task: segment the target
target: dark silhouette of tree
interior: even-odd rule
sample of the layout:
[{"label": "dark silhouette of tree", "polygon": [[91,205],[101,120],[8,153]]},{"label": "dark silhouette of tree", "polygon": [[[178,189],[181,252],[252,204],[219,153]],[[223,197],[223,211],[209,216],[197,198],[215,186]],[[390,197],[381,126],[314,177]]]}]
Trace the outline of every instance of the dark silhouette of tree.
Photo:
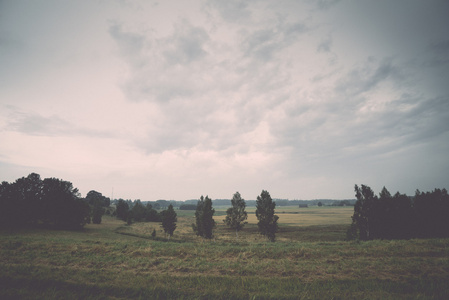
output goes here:
[{"label": "dark silhouette of tree", "polygon": [[133,216],[133,220],[137,222],[140,222],[145,220],[146,210],[140,200],[136,200],[131,210]]},{"label": "dark silhouette of tree", "polygon": [[72,187],[72,183],[54,178],[47,178],[43,180],[43,189],[42,193],[44,208],[44,222],[51,224],[59,228],[79,228],[85,225],[90,217],[90,210],[88,205],[81,204],[78,189]]},{"label": "dark silhouette of tree", "polygon": [[149,203],[147,203],[145,207],[145,221],[150,222],[159,222],[161,221],[161,217],[155,209],[153,209],[152,205]]},{"label": "dark silhouette of tree", "polygon": [[195,214],[195,222],[192,226],[195,233],[199,236],[203,237],[207,239],[213,239],[213,230],[216,224],[213,218],[213,215],[215,211],[212,207],[212,203],[211,199],[207,196],[205,198],[201,196],[197,204],[197,208]]},{"label": "dark silhouette of tree", "polygon": [[104,215],[104,208],[98,204],[93,207],[92,219],[92,223],[95,224],[101,224],[103,213]]},{"label": "dark silhouette of tree", "polygon": [[170,203],[167,209],[167,210],[162,211],[161,215],[162,217],[162,226],[166,234],[169,238],[174,235],[173,234],[176,228],[177,216],[176,212],[174,211],[172,203],[171,205]]},{"label": "dark silhouette of tree", "polygon": [[241,196],[239,192],[236,192],[233,196],[231,203],[232,207],[228,208],[226,217],[224,221],[225,224],[230,227],[236,231],[236,236],[238,239],[238,233],[244,226],[244,225],[248,223],[244,221],[247,219],[247,213],[245,210],[246,206],[245,201]]},{"label": "dark silhouette of tree", "polygon": [[129,206],[127,202],[122,199],[119,199],[119,200],[116,207],[116,212],[117,218],[118,218],[124,221],[127,221],[128,217],[129,210]]},{"label": "dark silhouette of tree", "polygon": [[109,207],[110,203],[110,198],[108,198],[102,195],[103,194],[94,190],[90,190],[86,196],[86,200],[92,207],[96,206]]},{"label": "dark silhouette of tree", "polygon": [[320,207],[323,206],[322,202],[321,201],[316,204]]},{"label": "dark silhouette of tree", "polygon": [[257,197],[256,204],[256,216],[258,220],[258,227],[260,234],[267,236],[270,241],[273,242],[275,241],[275,233],[277,232],[278,228],[277,222],[279,218],[275,213],[275,209],[276,203],[272,201],[270,194],[266,191],[262,189],[261,195]]},{"label": "dark silhouette of tree", "polygon": [[416,191],[414,199],[414,212],[416,217],[417,231],[419,237],[449,237],[449,196],[446,189],[436,189],[431,192],[424,192]]},{"label": "dark silhouette of tree", "polygon": [[400,239],[418,237],[426,238],[437,237],[449,237],[449,197],[446,190],[435,189],[433,192],[424,193],[417,190],[413,198],[397,192],[393,197],[385,187],[384,187],[377,198],[368,186],[363,185],[359,188],[356,184],[355,189],[357,200],[354,209],[353,221],[348,232],[348,238],[352,239],[357,238],[361,240],[380,239]]},{"label": "dark silhouette of tree", "polygon": [[372,238],[372,233],[371,231],[372,223],[370,223],[372,220],[374,202],[377,201],[377,197],[371,189],[371,188],[365,185],[361,185],[361,189],[355,184],[355,188],[356,196],[357,200],[354,207],[354,213],[352,217],[353,222],[351,228],[352,231],[351,236],[357,237],[361,240],[367,240]]}]

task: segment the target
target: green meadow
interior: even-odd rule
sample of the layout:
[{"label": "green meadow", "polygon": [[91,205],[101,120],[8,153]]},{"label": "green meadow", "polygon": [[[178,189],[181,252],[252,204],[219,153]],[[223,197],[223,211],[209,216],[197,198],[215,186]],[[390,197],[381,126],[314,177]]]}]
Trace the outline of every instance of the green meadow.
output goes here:
[{"label": "green meadow", "polygon": [[[345,241],[346,231],[351,221],[353,207],[278,207],[275,212],[279,217],[279,231],[273,244],[258,234],[254,208],[248,208],[248,223],[238,236],[223,224],[226,208],[217,207],[215,215],[217,225],[214,239],[206,241],[194,235],[191,226],[194,220],[194,211],[176,211],[178,215],[178,227],[170,241],[165,238],[159,223],[136,223],[129,226],[117,219],[104,216],[101,225],[87,224],[83,231],[61,231],[41,229],[2,230],[0,236],[0,299],[248,299],[449,299],[449,239],[380,240],[364,242]],[[158,232],[154,239],[151,235],[154,228]]]}]

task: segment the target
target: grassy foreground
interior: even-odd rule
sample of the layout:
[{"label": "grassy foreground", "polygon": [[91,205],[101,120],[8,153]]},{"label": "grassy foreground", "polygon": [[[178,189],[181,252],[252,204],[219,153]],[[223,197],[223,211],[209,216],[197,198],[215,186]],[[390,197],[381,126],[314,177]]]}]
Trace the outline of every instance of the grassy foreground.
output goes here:
[{"label": "grassy foreground", "polygon": [[[257,234],[257,227],[251,214],[247,226],[237,239],[234,232],[222,225],[223,212],[217,209],[217,219],[216,240],[203,241],[193,235],[190,225],[193,220],[193,213],[178,211],[178,228],[172,240],[166,241],[157,223],[144,223],[127,226],[121,221],[105,217],[101,225],[88,225],[83,232],[40,230],[2,231],[0,235],[0,299],[127,299],[131,298],[152,299],[449,299],[449,239],[354,242],[344,242],[345,232],[350,219],[345,224],[340,221],[346,213],[347,217],[352,213],[350,208],[297,209],[287,208],[282,214],[282,208],[277,211],[280,217],[280,229],[276,243],[270,243]],[[154,227],[158,232],[156,239],[152,240],[150,235]]]}]

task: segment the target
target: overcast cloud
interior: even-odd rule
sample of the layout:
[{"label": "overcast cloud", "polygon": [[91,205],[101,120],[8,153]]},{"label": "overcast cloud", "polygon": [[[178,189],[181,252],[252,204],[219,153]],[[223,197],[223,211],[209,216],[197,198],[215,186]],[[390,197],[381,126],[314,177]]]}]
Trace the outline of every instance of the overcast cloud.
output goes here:
[{"label": "overcast cloud", "polygon": [[230,198],[236,190],[246,199],[255,199],[264,188],[275,198],[304,199],[327,198],[341,199],[354,197],[353,184],[369,184],[377,193],[384,185],[392,192],[413,193],[417,189],[449,188],[449,38],[448,1],[399,0],[395,1],[303,0],[203,1],[0,1],[0,181],[10,181],[33,172],[70,181],[85,195],[92,189],[116,197],[146,200],[169,199],[194,199],[206,194],[213,198]]}]

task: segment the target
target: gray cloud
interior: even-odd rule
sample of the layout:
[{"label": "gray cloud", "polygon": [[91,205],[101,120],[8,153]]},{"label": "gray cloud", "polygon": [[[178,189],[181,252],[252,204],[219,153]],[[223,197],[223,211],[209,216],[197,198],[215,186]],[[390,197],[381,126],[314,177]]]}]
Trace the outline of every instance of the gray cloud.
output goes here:
[{"label": "gray cloud", "polygon": [[114,22],[109,25],[109,32],[112,37],[117,43],[119,47],[121,55],[129,59],[132,58],[134,59],[140,57],[143,53],[146,41],[144,35],[137,34],[132,32],[124,31],[121,24]]},{"label": "gray cloud", "polygon": [[163,41],[163,43],[167,49],[162,51],[168,65],[177,64],[182,65],[197,61],[205,58],[208,52],[204,50],[204,44],[209,41],[209,37],[206,31],[203,28],[191,26],[186,20],[177,25],[174,34]]},{"label": "gray cloud", "polygon": [[329,35],[323,39],[322,40],[319,44],[317,48],[317,52],[325,52],[323,53],[331,52],[332,41],[332,37],[333,36]]},{"label": "gray cloud", "polygon": [[376,59],[370,58],[367,62],[353,69],[344,76],[345,77],[340,78],[337,84],[336,89],[338,93],[342,93],[352,97],[369,91],[377,87],[382,82],[390,78],[394,80],[394,77],[400,76],[399,72],[397,68],[390,59],[383,60],[379,62]]},{"label": "gray cloud", "polygon": [[213,0],[209,0],[206,5],[212,8],[217,11],[221,17],[227,21],[235,22],[238,21],[243,21],[249,19],[251,16],[251,12],[248,6],[248,1],[240,0],[231,0],[227,1]]},{"label": "gray cloud", "polygon": [[303,22],[289,23],[279,22],[274,28],[263,28],[249,33],[244,39],[242,44],[243,50],[246,56],[253,57],[266,62],[270,61],[277,52],[297,41],[298,36],[308,31],[307,27]]},{"label": "gray cloud", "polygon": [[116,136],[109,132],[86,128],[77,124],[73,124],[55,115],[47,116],[42,116],[41,114],[29,112],[25,112],[14,107],[5,107],[9,112],[9,122],[5,125],[4,130],[9,131],[13,131],[23,133],[27,135],[38,136],[48,136],[52,137],[63,136],[85,136],[101,138],[110,138]]}]

